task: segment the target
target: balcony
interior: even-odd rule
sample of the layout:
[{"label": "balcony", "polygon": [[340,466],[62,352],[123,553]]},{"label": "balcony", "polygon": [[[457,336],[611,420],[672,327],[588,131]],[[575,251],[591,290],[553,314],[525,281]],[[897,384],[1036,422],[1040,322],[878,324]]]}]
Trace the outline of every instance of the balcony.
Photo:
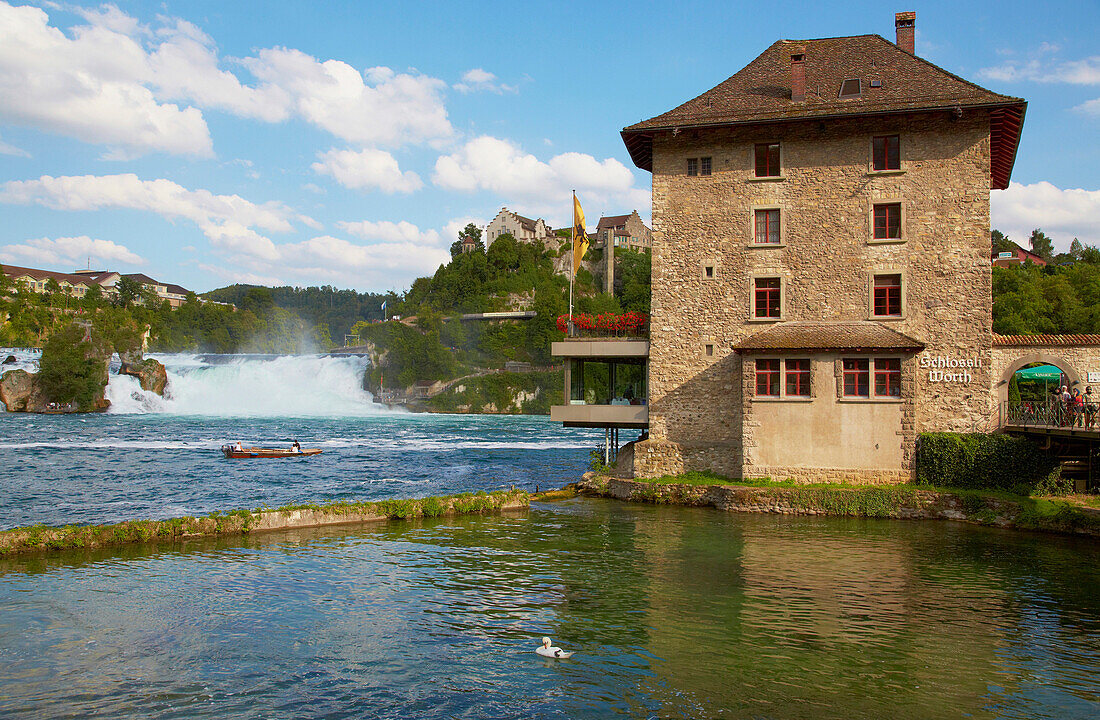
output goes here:
[{"label": "balcony", "polygon": [[565,395],[569,404],[551,407],[551,419],[568,427],[648,428],[648,340],[637,336],[638,326],[634,325],[628,329],[633,336],[610,334],[624,330],[605,327],[571,328],[576,334],[591,333],[596,337],[573,337],[552,344],[552,355],[565,359]]}]

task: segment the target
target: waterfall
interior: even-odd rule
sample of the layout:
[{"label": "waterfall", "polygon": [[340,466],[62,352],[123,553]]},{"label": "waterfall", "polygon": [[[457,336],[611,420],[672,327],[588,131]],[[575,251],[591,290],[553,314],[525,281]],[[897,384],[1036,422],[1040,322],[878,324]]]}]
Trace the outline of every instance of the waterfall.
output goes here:
[{"label": "waterfall", "polygon": [[111,374],[106,394],[111,403],[110,413],[122,414],[163,413],[167,414],[242,417],[292,416],[330,417],[371,415],[388,412],[383,406],[373,403],[371,394],[363,390],[363,376],[368,364],[367,358],[354,356],[280,356],[148,354],[165,365],[169,379],[165,398],[142,390],[136,378]]}]

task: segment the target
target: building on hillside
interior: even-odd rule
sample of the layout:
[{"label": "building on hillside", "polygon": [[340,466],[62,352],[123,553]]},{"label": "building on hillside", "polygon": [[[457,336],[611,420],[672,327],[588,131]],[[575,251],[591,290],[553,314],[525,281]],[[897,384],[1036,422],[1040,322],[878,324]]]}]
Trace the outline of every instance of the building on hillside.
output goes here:
[{"label": "building on hillside", "polygon": [[[988,427],[998,388],[991,373],[992,343],[989,193],[1008,186],[1026,108],[1025,101],[987,91],[914,55],[915,13],[898,13],[896,44],[876,35],[776,42],[729,80],[670,111],[624,129],[621,135],[636,166],[653,172],[652,315],[648,349],[648,438],[632,446],[631,468],[636,477],[651,477],[691,470],[710,470],[727,476],[887,482],[911,478],[918,433]],[[609,351],[596,345],[569,350],[573,357]]]},{"label": "building on hillside", "polygon": [[468,235],[464,235],[461,240],[461,251],[463,254],[473,252],[478,249],[478,241],[475,237]]},{"label": "building on hillside", "polygon": [[3,265],[5,275],[22,284],[31,290],[42,293],[46,292],[46,284],[51,279],[57,281],[62,291],[74,297],[82,298],[93,285],[98,285],[106,297],[111,298],[118,294],[117,284],[121,278],[125,277],[138,283],[145,289],[153,292],[160,298],[167,301],[173,309],[183,304],[189,291],[178,285],[162,283],[140,273],[124,275],[113,271],[95,270],[78,270],[71,273],[65,273],[6,265]]},{"label": "building on hillside", "polygon": [[1016,265],[1021,265],[1027,262],[1031,262],[1040,267],[1046,266],[1047,262],[1043,257],[1025,249],[1013,243],[1014,249],[1009,251],[993,252],[991,256],[993,267],[1006,267]]},{"label": "building on hillside", "polygon": [[4,274],[17,283],[21,284],[28,289],[40,293],[47,293],[47,285],[50,280],[57,282],[62,292],[74,297],[82,298],[92,286],[99,283],[78,273],[65,273],[3,264]]},{"label": "building on hillside", "polygon": [[614,289],[615,267],[615,253],[619,250],[627,250],[650,253],[652,234],[651,229],[644,224],[635,209],[630,215],[604,216],[600,218],[593,236],[594,242],[603,252],[602,264],[605,284],[604,291],[611,294]]},{"label": "building on hillside", "polygon": [[545,250],[556,249],[561,241],[554,235],[552,230],[541,218],[533,220],[509,211],[505,206],[497,215],[486,228],[485,245],[487,249],[499,237],[504,234],[511,234],[517,241],[527,243],[541,243]]},{"label": "building on hillside", "polygon": [[608,248],[610,243],[614,248],[648,252],[652,241],[652,230],[644,224],[636,209],[628,215],[606,216],[600,217],[594,236],[597,244],[603,248]]}]

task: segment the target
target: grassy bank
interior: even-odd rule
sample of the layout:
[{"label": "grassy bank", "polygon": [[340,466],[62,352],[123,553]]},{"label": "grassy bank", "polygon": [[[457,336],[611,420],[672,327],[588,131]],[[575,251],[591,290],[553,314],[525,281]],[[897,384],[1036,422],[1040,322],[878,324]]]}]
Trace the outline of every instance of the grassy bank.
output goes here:
[{"label": "grassy bank", "polygon": [[215,536],[283,529],[455,515],[480,514],[525,508],[529,505],[530,495],[521,490],[411,499],[394,499],[371,502],[341,502],[291,505],[273,509],[239,510],[212,513],[201,517],[185,517],[162,520],[133,520],[115,524],[53,527],[39,525],[0,532],[0,556],[29,551],[104,547],[137,542],[168,541],[205,536]]},{"label": "grassy bank", "polygon": [[1100,535],[1100,512],[1064,498],[1020,495],[1003,491],[970,489],[911,484],[892,485],[800,484],[790,480],[774,481],[768,478],[740,480],[702,472],[690,472],[682,475],[627,481],[597,476],[589,477],[581,486],[585,491],[626,500],[668,504],[709,505],[730,511],[914,519],[948,519],[1001,527],[1070,534]]}]

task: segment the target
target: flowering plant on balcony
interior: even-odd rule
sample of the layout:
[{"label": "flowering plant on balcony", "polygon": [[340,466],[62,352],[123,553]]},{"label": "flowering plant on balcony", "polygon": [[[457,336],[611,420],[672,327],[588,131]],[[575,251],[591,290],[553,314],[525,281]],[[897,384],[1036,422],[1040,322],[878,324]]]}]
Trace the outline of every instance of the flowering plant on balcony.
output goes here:
[{"label": "flowering plant on balcony", "polygon": [[[648,324],[649,317],[646,313],[628,312],[623,314],[609,313],[603,313],[596,316],[586,313],[576,314],[572,316],[574,335],[582,334],[577,331],[585,331],[584,334],[590,335],[611,337],[618,336],[635,336],[642,335]],[[569,332],[569,315],[560,315],[557,319],[556,325],[560,332]]]}]

